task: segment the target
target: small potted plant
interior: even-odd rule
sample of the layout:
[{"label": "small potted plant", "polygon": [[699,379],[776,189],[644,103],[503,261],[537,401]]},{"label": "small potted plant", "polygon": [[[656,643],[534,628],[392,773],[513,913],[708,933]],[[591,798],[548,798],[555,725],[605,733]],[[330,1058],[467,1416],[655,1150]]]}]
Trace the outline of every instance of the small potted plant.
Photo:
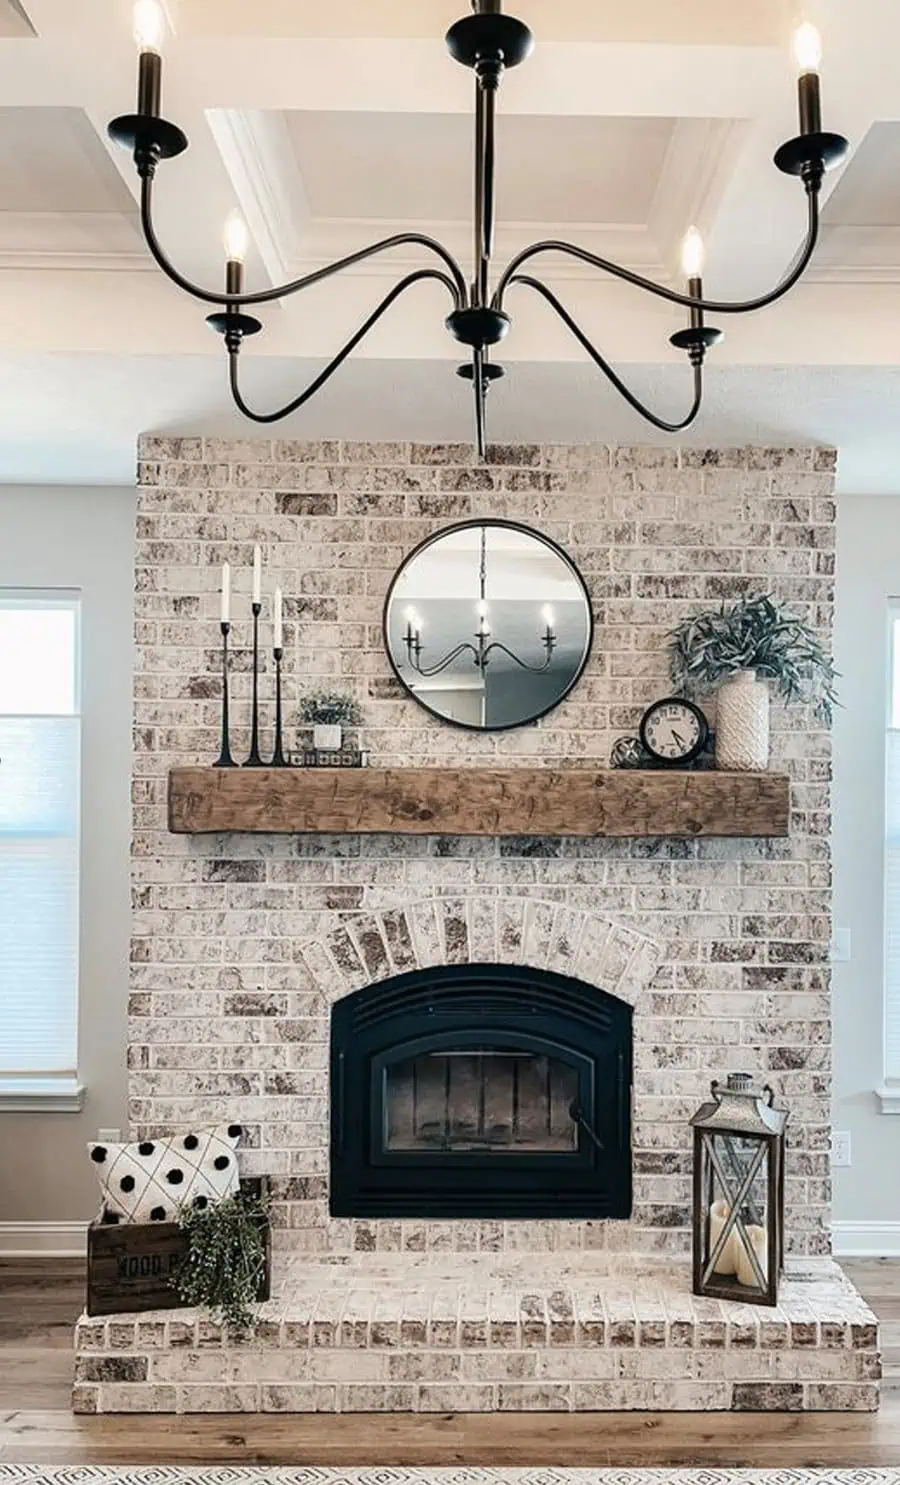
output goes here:
[{"label": "small potted plant", "polygon": [[301,717],[303,722],[313,727],[313,743],[316,750],[335,751],[341,749],[344,727],[360,726],[362,718],[359,707],[354,697],[346,693],[319,691],[305,696],[301,702]]},{"label": "small potted plant", "polygon": [[671,677],[678,690],[687,695],[717,691],[716,760],[721,769],[764,770],[769,762],[769,685],[772,681],[776,693],[787,702],[814,702],[817,719],[830,725],[836,700],[834,663],[812,629],[789,610],[766,595],[756,595],[685,620],[671,634]]},{"label": "small potted plant", "polygon": [[186,1209],[179,1222],[187,1245],[172,1280],[180,1298],[188,1305],[205,1308],[232,1336],[239,1337],[254,1327],[257,1302],[268,1297],[268,1263],[269,1221],[266,1206],[256,1197],[242,1191],[202,1210]]}]

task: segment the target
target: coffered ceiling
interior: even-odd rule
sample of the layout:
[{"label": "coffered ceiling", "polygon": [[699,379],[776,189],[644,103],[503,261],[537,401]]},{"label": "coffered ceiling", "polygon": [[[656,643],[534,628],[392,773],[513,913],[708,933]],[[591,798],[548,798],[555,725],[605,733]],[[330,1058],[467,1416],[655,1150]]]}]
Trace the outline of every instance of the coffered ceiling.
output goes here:
[{"label": "coffered ceiling", "polygon": [[[212,287],[222,282],[221,223],[237,203],[252,231],[247,281],[260,287],[408,227],[438,235],[471,272],[472,77],[448,59],[441,37],[468,0],[165,0],[173,28],[165,47],[164,111],[188,132],[192,149],[157,175],[158,231],[179,267]],[[678,282],[678,243],[693,221],[708,239],[708,291],[728,298],[763,291],[789,266],[804,233],[803,189],[772,168],[773,149],[796,130],[795,86],[787,47],[797,8],[792,0],[506,0],[536,31],[535,57],[504,81],[498,137],[498,267],[529,240],[562,235],[668,282]],[[138,232],[133,165],[105,139],[106,119],[133,108],[136,65],[126,0],[0,0],[0,373],[6,416],[0,431],[0,473],[8,478],[130,478],[135,432],[216,419],[231,426],[220,344],[203,325],[205,310],[182,297],[151,267]],[[824,33],[824,118],[857,146],[847,167],[827,181],[822,242],[809,281],[765,315],[722,321],[728,336],[711,363],[709,407],[690,436],[703,444],[725,437],[840,440],[844,489],[900,489],[900,431],[889,404],[871,389],[893,387],[900,361],[900,7],[878,0],[809,0],[803,11]],[[384,437],[460,435],[465,407],[440,289],[424,284],[397,304],[355,353],[358,364],[292,422],[292,433],[313,436],[326,427]],[[507,303],[516,323],[502,353],[509,375],[494,399],[504,437],[587,428],[597,438],[655,439],[584,366],[582,354],[541,302],[515,290]],[[291,395],[372,309],[398,272],[424,261],[418,250],[396,251],[265,312],[266,332],[244,351],[248,396],[262,403]],[[572,261],[548,259],[544,274],[623,375],[658,391],[670,416],[688,396],[683,366],[667,342],[681,315]],[[23,450],[36,410],[56,430],[43,453]],[[725,409],[725,386],[746,403]],[[848,416],[865,386],[867,406]]]}]

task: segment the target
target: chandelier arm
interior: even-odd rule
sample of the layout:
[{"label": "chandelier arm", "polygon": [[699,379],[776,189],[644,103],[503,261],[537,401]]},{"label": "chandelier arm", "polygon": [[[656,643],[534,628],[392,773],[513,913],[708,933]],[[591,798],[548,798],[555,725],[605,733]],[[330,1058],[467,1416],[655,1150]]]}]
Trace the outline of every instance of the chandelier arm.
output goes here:
[{"label": "chandelier arm", "polygon": [[540,665],[532,665],[524,661],[503,643],[499,641],[492,641],[485,651],[485,657],[489,656],[492,651],[497,649],[504,653],[522,669],[531,673],[540,674],[546,672],[552,662],[552,654],[548,656],[544,663]]},{"label": "chandelier arm", "polygon": [[477,656],[476,647],[470,642],[462,642],[438,663],[430,667],[422,667],[414,665],[417,674],[424,678],[430,678],[446,669],[451,664],[462,654],[468,651]]},{"label": "chandelier arm", "polygon": [[560,240],[547,240],[534,244],[514,257],[502,275],[492,300],[492,308],[502,310],[506,289],[515,281],[524,282],[517,270],[538,254],[557,253],[576,258],[671,303],[691,309],[727,314],[743,314],[766,308],[781,299],[799,281],[809,264],[818,242],[820,223],[818,197],[818,189],[808,189],[808,222],[806,239],[794,264],[774,289],[756,298],[744,301],[722,301],[693,297],[650,280],[612,261],[594,254],[576,245]]},{"label": "chandelier arm", "polygon": [[405,245],[422,246],[437,254],[448,270],[456,310],[465,307],[467,292],[464,276],[452,254],[435,239],[420,233],[399,233],[329,264],[305,276],[268,289],[247,293],[229,294],[223,289],[213,292],[196,285],[179,271],[167,257],[159,241],[152,219],[152,176],[145,176],[142,181],[141,198],[141,225],[146,244],[157,265],[176,286],[200,301],[215,305],[228,304],[232,309],[277,301],[394,247]]},{"label": "chandelier arm", "polygon": [[671,422],[659,417],[643,404],[618,375],[610,364],[593,345],[579,326],[552,291],[540,281],[527,275],[517,275],[510,283],[525,285],[535,290],[550,304],[587,353],[615,388],[639,415],[661,431],[675,433],[687,428],[695,419],[700,409],[703,392],[702,363],[694,363],[694,391],[693,402],[687,415],[679,421]]},{"label": "chandelier arm", "polygon": [[339,368],[400,295],[417,282],[435,280],[443,284],[453,297],[454,285],[450,278],[437,269],[420,269],[409,274],[394,286],[351,338],[303,392],[279,409],[271,413],[257,413],[247,405],[240,390],[238,376],[239,346],[229,347],[229,376],[232,395],[236,405],[243,415],[257,423],[268,424],[276,422],[296,411],[314,396]]}]

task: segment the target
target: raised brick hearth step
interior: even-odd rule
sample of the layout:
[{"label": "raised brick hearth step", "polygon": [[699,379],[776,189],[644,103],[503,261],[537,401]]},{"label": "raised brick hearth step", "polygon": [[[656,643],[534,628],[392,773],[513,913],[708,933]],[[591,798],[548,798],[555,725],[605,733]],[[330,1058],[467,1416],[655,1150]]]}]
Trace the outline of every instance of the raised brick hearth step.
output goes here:
[{"label": "raised brick hearth step", "polygon": [[872,1410],[877,1406],[880,1359],[877,1319],[832,1260],[803,1259],[792,1264],[776,1310],[695,1298],[683,1259],[670,1264],[605,1255],[386,1255],[366,1254],[277,1258],[273,1290],[255,1337],[240,1345],[226,1343],[219,1328],[187,1311],[79,1321],[74,1409],[81,1412],[344,1411],[701,1410]]}]

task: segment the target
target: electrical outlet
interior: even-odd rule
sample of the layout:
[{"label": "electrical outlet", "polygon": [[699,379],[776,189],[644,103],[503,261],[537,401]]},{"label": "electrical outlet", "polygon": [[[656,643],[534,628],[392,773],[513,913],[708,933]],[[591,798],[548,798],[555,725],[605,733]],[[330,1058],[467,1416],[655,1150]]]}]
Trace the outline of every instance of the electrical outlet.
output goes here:
[{"label": "electrical outlet", "polygon": [[848,1167],[852,1164],[851,1137],[850,1131],[833,1130],[831,1137],[831,1164],[836,1167]]},{"label": "electrical outlet", "polygon": [[102,1128],[98,1130],[98,1141],[112,1144],[121,1142],[121,1131],[117,1128]]}]

